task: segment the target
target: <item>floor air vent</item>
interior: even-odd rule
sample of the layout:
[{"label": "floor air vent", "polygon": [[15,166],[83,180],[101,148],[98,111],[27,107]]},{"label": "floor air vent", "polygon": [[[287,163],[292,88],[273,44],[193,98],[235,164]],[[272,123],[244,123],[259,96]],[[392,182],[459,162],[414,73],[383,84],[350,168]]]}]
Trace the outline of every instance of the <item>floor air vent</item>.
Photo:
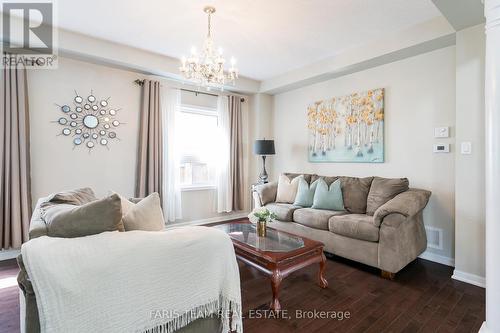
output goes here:
[{"label": "floor air vent", "polygon": [[442,250],[443,248],[443,230],[440,228],[433,227],[429,226],[425,226],[427,237],[427,246],[430,248]]}]

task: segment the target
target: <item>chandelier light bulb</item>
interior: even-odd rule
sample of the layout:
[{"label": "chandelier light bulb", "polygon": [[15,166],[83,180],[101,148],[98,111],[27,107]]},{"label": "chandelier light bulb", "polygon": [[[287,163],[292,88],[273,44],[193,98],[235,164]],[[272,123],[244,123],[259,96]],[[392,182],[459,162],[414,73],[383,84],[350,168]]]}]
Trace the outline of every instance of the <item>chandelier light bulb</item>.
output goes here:
[{"label": "chandelier light bulb", "polygon": [[234,85],[235,81],[238,77],[238,71],[235,67],[236,61],[235,57],[231,58],[231,67],[226,71],[224,71],[224,65],[226,61],[223,56],[223,50],[221,47],[217,48],[213,40],[211,15],[216,11],[214,7],[209,6],[204,8],[204,10],[208,17],[208,32],[205,39],[199,54],[194,46],[191,49],[189,58],[182,57],[180,71],[186,79],[194,82],[203,87],[210,88],[218,88],[222,91],[225,84],[229,82]]}]

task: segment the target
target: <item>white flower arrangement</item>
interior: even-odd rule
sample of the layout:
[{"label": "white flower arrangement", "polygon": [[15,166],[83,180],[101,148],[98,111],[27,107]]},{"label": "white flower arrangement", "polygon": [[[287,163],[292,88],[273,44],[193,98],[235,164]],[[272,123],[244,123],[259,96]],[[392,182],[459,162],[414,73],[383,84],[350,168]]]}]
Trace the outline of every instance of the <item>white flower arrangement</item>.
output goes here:
[{"label": "white flower arrangement", "polygon": [[272,222],[277,217],[276,214],[268,210],[267,208],[263,207],[258,207],[260,208],[255,208],[248,216],[249,219],[251,223],[255,224],[260,221],[267,222]]}]

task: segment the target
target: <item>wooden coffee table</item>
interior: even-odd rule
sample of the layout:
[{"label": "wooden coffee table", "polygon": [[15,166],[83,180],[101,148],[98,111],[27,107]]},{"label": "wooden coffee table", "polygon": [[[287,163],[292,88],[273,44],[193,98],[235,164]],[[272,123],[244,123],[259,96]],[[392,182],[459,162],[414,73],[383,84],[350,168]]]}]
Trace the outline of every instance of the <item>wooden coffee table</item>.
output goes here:
[{"label": "wooden coffee table", "polygon": [[273,297],[270,306],[272,310],[279,311],[281,307],[279,300],[280,285],[283,279],[293,272],[310,265],[318,263],[319,267],[318,278],[320,288],[328,288],[328,283],[324,276],[324,271],[326,259],[323,250],[324,244],[319,242],[268,227],[266,237],[257,237],[255,226],[247,221],[245,222],[233,222],[221,224],[214,227],[226,232],[231,237],[237,258],[243,262],[256,268],[270,277]]}]

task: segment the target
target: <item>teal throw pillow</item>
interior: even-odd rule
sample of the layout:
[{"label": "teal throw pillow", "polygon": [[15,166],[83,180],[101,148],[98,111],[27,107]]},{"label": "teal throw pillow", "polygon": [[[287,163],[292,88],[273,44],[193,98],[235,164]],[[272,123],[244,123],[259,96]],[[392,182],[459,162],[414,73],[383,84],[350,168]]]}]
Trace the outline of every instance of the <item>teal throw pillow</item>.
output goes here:
[{"label": "teal throw pillow", "polygon": [[340,211],[344,210],[343,198],[342,194],[341,183],[339,179],[335,180],[329,187],[327,184],[321,177],[318,182],[314,196],[312,208],[318,209],[322,209]]},{"label": "teal throw pillow", "polygon": [[299,181],[297,193],[295,198],[294,205],[304,207],[311,207],[313,204],[314,192],[315,194],[317,184],[319,179],[310,184],[304,179],[304,176],[299,176]]}]

